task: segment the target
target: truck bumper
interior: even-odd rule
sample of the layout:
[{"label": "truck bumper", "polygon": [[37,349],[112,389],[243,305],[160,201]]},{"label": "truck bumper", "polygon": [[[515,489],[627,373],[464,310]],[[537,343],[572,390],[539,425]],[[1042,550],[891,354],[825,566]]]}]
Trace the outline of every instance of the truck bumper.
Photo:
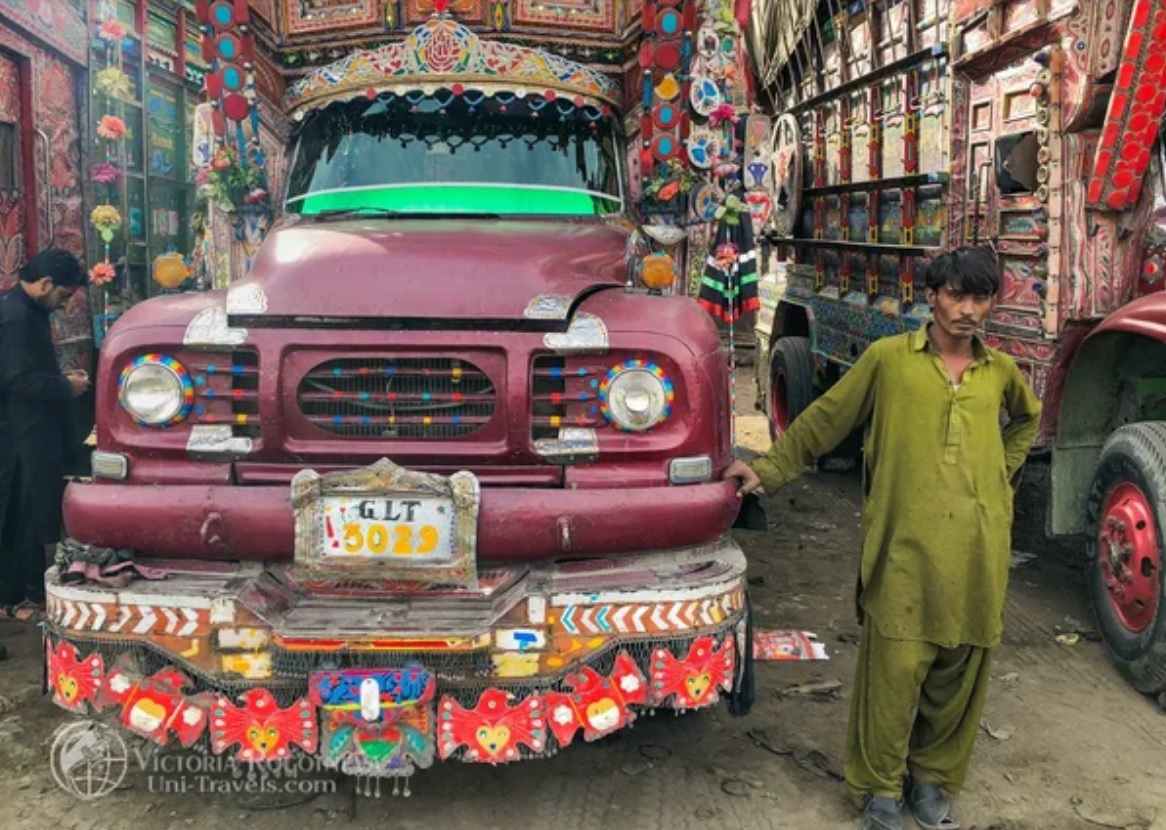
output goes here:
[{"label": "truck bumper", "polygon": [[[675,486],[551,490],[535,488],[483,487],[476,547],[480,561],[525,561],[569,556],[598,556],[640,549],[647,540],[655,550],[695,546],[730,530],[740,506],[734,481]],[[152,556],[215,559],[289,560],[294,547],[295,530],[290,487],[283,486],[72,484],[67,488],[64,501],[64,520],[70,536],[90,545],[139,551]]]},{"label": "truck bumper", "polygon": [[644,709],[700,709],[741,687],[749,652],[744,555],[728,536],[710,545],[613,559],[505,566],[481,572],[477,589],[388,595],[358,584],[337,584],[326,594],[303,585],[289,566],[157,560],[168,576],[115,589],[89,584],[62,584],[55,568],[47,572],[46,679],[55,703],[75,713],[105,713],[127,730],[162,745],[199,746],[252,764],[306,754],[348,775],[404,777],[439,760],[496,763],[549,756],[578,738],[591,741],[628,726]]}]

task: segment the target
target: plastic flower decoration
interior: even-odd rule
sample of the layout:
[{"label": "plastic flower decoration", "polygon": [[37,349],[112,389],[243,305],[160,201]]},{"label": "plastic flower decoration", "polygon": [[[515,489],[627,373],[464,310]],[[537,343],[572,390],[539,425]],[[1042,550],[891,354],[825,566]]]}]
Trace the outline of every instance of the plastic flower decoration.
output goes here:
[{"label": "plastic flower decoration", "polygon": [[125,123],[121,118],[111,115],[106,115],[101,118],[97,128],[97,132],[100,137],[110,140],[117,140],[123,138],[127,131]]},{"label": "plastic flower decoration", "polygon": [[112,281],[116,276],[116,270],[114,266],[107,262],[99,262],[90,270],[89,275],[91,284],[96,285],[104,285]]},{"label": "plastic flower decoration", "polygon": [[737,262],[739,252],[735,244],[729,243],[723,243],[716,248],[714,255],[714,260],[718,268],[723,271],[727,271],[733,267]]},{"label": "plastic flower decoration", "polygon": [[735,107],[731,104],[724,103],[715,108],[709,115],[709,122],[712,127],[718,127],[727,120],[735,124],[738,122],[738,118]]},{"label": "plastic flower decoration", "polygon": [[120,21],[114,20],[106,20],[101,23],[98,30],[98,36],[108,42],[116,43],[122,41],[127,35],[127,29]]},{"label": "plastic flower decoration", "polygon": [[121,226],[122,222],[121,216],[117,209],[111,205],[99,205],[92,210],[90,217],[90,221],[104,241],[108,243],[112,240],[114,232]]},{"label": "plastic flower decoration", "polygon": [[121,169],[112,163],[107,162],[104,162],[93,165],[91,172],[91,178],[94,183],[105,185],[115,185],[120,182],[124,175]]},{"label": "plastic flower decoration", "polygon": [[97,73],[95,77],[96,86],[101,92],[112,97],[129,98],[130,94],[129,77],[116,66],[111,66]]}]

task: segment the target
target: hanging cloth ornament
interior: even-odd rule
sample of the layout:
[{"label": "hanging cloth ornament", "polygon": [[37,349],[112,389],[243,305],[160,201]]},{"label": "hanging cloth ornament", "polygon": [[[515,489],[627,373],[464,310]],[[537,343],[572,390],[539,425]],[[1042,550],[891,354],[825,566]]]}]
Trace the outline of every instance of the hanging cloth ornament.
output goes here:
[{"label": "hanging cloth ornament", "polygon": [[697,299],[699,304],[715,318],[726,323],[733,323],[747,313],[760,309],[757,280],[756,256],[751,221],[742,221],[732,224],[722,218],[718,223],[716,234],[707,259]]}]

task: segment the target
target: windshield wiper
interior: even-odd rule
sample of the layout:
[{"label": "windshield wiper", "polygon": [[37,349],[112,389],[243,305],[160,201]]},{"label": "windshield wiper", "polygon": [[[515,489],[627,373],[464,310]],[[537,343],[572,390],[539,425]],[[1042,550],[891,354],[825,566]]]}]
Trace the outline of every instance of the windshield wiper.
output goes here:
[{"label": "windshield wiper", "polygon": [[503,215],[499,213],[471,211],[438,212],[426,211],[402,211],[376,206],[365,206],[352,208],[330,209],[310,214],[304,214],[305,218],[321,221],[367,216],[374,217],[385,217],[397,219],[502,219]]},{"label": "windshield wiper", "polygon": [[376,216],[397,217],[402,216],[401,212],[388,208],[373,206],[360,206],[362,207],[329,209],[310,214],[305,214],[306,218],[310,218],[319,221],[338,218],[346,218],[360,216]]}]

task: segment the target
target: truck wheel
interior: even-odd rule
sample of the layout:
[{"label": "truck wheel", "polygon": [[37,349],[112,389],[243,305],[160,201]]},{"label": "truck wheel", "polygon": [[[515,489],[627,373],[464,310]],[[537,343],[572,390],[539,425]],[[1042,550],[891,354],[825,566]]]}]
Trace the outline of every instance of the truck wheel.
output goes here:
[{"label": "truck wheel", "polygon": [[774,344],[771,362],[771,377],[769,393],[769,424],[771,440],[775,440],[786,431],[795,418],[813,402],[813,372],[809,339],[804,337],[783,337]]},{"label": "truck wheel", "polygon": [[1088,497],[1087,510],[1091,594],[1101,630],[1110,653],[1119,670],[1138,691],[1154,695],[1166,690],[1166,573],[1163,569],[1163,531],[1166,520],[1166,423],[1140,423],[1120,427],[1110,437],[1103,448]]}]

